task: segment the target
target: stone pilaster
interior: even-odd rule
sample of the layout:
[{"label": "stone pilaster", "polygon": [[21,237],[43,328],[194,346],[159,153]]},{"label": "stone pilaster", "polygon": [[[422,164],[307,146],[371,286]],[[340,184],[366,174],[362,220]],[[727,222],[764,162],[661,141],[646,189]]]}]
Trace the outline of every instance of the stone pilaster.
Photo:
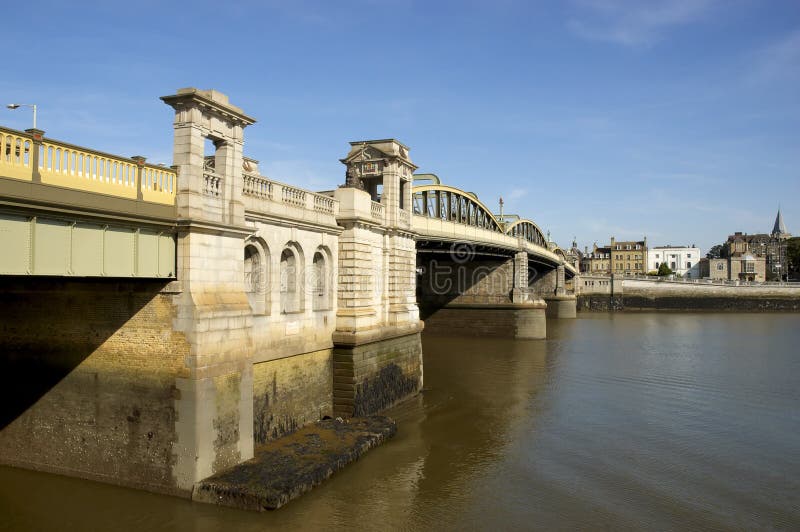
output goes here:
[{"label": "stone pilaster", "polygon": [[[243,128],[254,122],[221,93],[194,89],[180,89],[177,94],[161,98],[175,109],[175,131],[174,162],[177,167],[178,261],[177,276],[183,290],[174,299],[175,310],[174,329],[184,335],[190,347],[183,370],[176,381],[177,440],[173,447],[176,462],[173,469],[179,489],[189,489],[198,481],[216,472],[248,459],[253,456],[252,312],[244,287],[244,241],[251,231],[244,226],[244,211],[241,200]],[[211,139],[216,147],[213,168],[206,169],[204,149],[206,139]]]},{"label": "stone pilaster", "polygon": [[565,282],[565,269],[564,264],[559,264],[556,269],[556,284],[555,295],[560,296],[566,295]]},{"label": "stone pilaster", "polygon": [[518,252],[514,257],[514,278],[511,299],[512,303],[526,303],[529,299],[528,276],[528,256],[527,252]]}]

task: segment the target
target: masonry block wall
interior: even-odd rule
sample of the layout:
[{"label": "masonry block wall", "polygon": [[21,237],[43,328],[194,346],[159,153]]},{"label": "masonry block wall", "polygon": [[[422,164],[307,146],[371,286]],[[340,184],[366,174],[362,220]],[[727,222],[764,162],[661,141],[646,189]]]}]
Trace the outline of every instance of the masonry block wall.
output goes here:
[{"label": "masonry block wall", "polygon": [[170,493],[179,493],[173,469],[176,459],[178,410],[175,403],[181,398],[175,379],[185,371],[184,363],[190,348],[184,336],[171,327],[177,311],[172,304],[174,282],[135,280],[131,281],[4,277],[0,279],[0,337],[3,341],[0,369],[4,399],[0,427],[0,462]]},{"label": "masonry block wall", "polygon": [[418,265],[422,272],[417,281],[417,297],[424,320],[442,307],[449,305],[481,304],[486,305],[510,304],[512,300],[512,291],[514,287],[515,263],[514,258],[478,258],[466,262],[454,261],[446,255],[419,253],[418,258]]},{"label": "masonry block wall", "polygon": [[529,275],[529,291],[538,298],[549,297],[555,296],[559,286],[559,275],[557,269],[536,268],[536,275]]},{"label": "masonry block wall", "polygon": [[346,348],[336,347],[333,353],[333,366],[335,375],[334,390],[334,414],[340,416],[363,416],[373,414],[419,392],[423,384],[423,374],[420,333],[417,333]]},{"label": "masonry block wall", "polygon": [[519,254],[506,258],[477,256],[466,262],[455,261],[446,254],[419,253],[418,265],[422,273],[419,277],[417,291],[421,315],[428,333],[435,335],[476,336],[490,336],[525,339],[544,338],[546,334],[545,305],[541,300],[532,299],[526,286],[527,260],[520,260]]},{"label": "masonry block wall", "polygon": [[292,432],[305,425],[333,414],[333,402],[332,349],[325,349],[317,351],[260,363],[254,364],[253,391],[254,407],[253,432],[256,445],[264,443]]}]

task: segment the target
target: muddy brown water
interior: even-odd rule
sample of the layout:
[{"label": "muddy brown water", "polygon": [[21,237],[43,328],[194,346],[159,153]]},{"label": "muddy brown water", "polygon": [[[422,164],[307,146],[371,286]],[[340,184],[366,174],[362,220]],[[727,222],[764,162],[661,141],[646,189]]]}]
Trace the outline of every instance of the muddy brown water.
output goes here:
[{"label": "muddy brown water", "polygon": [[371,452],[320,487],[276,512],[254,513],[223,508],[76,479],[4,467],[0,468],[0,528],[11,530],[320,530],[343,529],[378,530],[683,529],[800,529],[800,314],[597,313],[580,315],[578,320],[548,321],[550,340],[540,341],[424,337],[425,393],[389,411],[400,425],[396,438]]}]

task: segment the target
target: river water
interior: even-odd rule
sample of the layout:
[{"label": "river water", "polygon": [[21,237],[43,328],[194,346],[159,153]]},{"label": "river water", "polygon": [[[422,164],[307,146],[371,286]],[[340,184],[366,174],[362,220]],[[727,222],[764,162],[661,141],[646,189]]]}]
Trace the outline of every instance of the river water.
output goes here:
[{"label": "river water", "polygon": [[227,509],[75,479],[0,467],[0,528],[58,530],[179,530],[350,529],[375,530],[684,529],[800,529],[800,314],[776,314],[582,313],[577,320],[549,321],[546,342],[424,337],[425,393],[389,411],[399,424],[398,435],[308,494],[277,511],[260,514]]}]

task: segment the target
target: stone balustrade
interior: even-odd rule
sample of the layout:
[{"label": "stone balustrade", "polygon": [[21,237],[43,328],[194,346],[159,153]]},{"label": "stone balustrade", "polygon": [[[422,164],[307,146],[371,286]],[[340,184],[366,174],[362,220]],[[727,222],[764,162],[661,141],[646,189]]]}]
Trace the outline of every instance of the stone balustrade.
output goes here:
[{"label": "stone balustrade", "polygon": [[204,179],[204,186],[203,191],[204,195],[214,197],[220,197],[222,187],[223,179],[221,176],[211,172],[205,171],[203,175]]},{"label": "stone balustrade", "polygon": [[327,217],[335,217],[339,211],[339,202],[332,197],[285,184],[254,173],[244,173],[242,194],[247,211],[266,213],[280,213],[287,216],[304,218],[308,216],[319,215]]},{"label": "stone balustrade", "polygon": [[272,200],[273,198],[273,186],[272,181],[259,175],[251,174],[244,174],[243,179],[244,183],[243,188],[243,194],[245,195]]},{"label": "stone balustrade", "polygon": [[374,220],[378,221],[383,222],[385,217],[385,211],[384,207],[381,203],[372,201],[371,206],[371,215]]},{"label": "stone balustrade", "polygon": [[314,204],[314,209],[319,212],[322,212],[328,214],[334,214],[336,202],[333,198],[323,195],[313,194]]}]

